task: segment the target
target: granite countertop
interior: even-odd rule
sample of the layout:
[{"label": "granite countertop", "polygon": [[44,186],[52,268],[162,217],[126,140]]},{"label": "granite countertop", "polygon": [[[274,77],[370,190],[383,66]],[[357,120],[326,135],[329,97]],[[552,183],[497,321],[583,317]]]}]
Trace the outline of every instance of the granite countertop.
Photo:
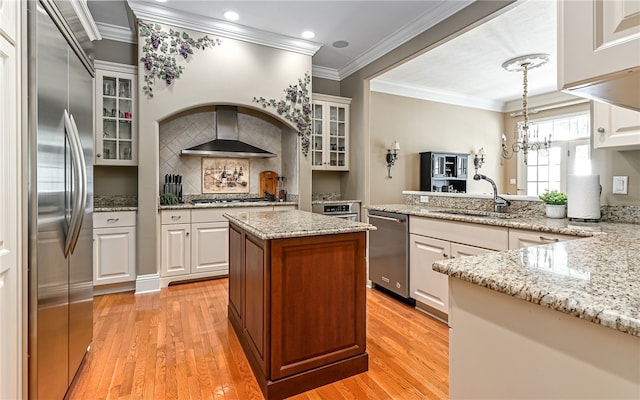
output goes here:
[{"label": "granite countertop", "polygon": [[577,223],[562,219],[550,219],[542,217],[529,217],[516,215],[511,218],[502,218],[488,213],[488,217],[448,214],[433,207],[398,205],[367,206],[372,210],[383,210],[419,216],[490,225],[582,236],[591,236],[551,244],[440,261],[432,265],[435,271],[598,324],[640,337],[640,225],[602,222],[596,223]]},{"label": "granite countertop", "polygon": [[229,221],[238,225],[243,229],[264,240],[297,237],[314,236],[358,232],[375,230],[375,226],[365,223],[355,222],[305,211],[293,210],[285,211],[272,211],[223,214]]},{"label": "granite countertop", "polygon": [[188,202],[183,203],[174,205],[161,205],[157,208],[160,210],[173,209],[193,209],[216,208],[232,208],[245,207],[268,206],[297,206],[299,203],[288,201],[289,202],[267,201],[256,201],[254,202],[239,202],[217,203],[211,203],[199,204],[195,205]]},{"label": "granite countertop", "polygon": [[332,200],[326,199],[328,200],[313,200],[311,205],[330,204],[340,204],[357,203],[361,203],[361,200]]},{"label": "granite countertop", "polygon": [[127,211],[137,211],[139,207],[135,206],[107,206],[103,207],[94,207],[94,212],[108,212]]}]

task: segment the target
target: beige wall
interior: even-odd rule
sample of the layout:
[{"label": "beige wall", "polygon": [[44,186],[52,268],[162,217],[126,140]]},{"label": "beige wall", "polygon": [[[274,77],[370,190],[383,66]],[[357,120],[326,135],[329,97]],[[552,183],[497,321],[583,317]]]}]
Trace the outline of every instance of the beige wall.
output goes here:
[{"label": "beige wall", "polygon": [[313,77],[312,81],[314,94],[315,93],[325,94],[329,95],[340,96],[340,81],[323,78]]},{"label": "beige wall", "polygon": [[345,172],[327,171],[313,171],[312,176],[312,194],[323,193],[341,193],[340,181],[343,174],[347,174]]},{"label": "beige wall", "polygon": [[[402,190],[420,190],[419,152],[438,151],[473,154],[482,146],[486,151],[486,161],[479,172],[498,182],[502,182],[502,171],[499,151],[500,137],[503,130],[502,113],[482,110],[376,92],[372,92],[370,100],[370,144],[371,204],[403,203],[404,199],[402,195]],[[490,184],[484,181],[478,182],[471,179],[473,171],[473,157],[469,157],[469,177],[466,188],[469,193],[492,193]],[[391,169],[392,179],[387,178],[386,151],[394,140],[398,140],[401,148],[397,161]],[[500,192],[504,192],[503,188],[498,184]]]},{"label": "beige wall", "polygon": [[[144,66],[139,65],[139,162],[138,181],[138,270],[138,274],[153,274],[159,271],[159,256],[160,226],[157,209],[159,201],[158,185],[159,169],[159,126],[162,121],[182,111],[213,104],[223,104],[243,106],[248,108],[259,109],[253,98],[260,97],[279,99],[284,98],[284,91],[289,85],[294,84],[307,73],[311,74],[311,57],[304,55],[222,37],[222,44],[205,50],[195,50],[187,62],[177,61],[185,67],[183,75],[168,87],[161,79],[155,82],[153,98],[147,98],[142,89],[144,82]],[[311,209],[311,171],[309,158],[298,157],[297,151],[288,150],[297,163],[299,182],[300,209]],[[293,127],[273,110],[269,108],[262,110],[288,126]],[[185,31],[194,38],[203,37],[203,33],[172,27],[178,31]],[[139,58],[141,57],[144,40],[139,39]],[[165,30],[172,28],[164,25]]]},{"label": "beige wall", "polygon": [[134,195],[137,195],[137,176],[138,166],[94,166],[94,196]]}]

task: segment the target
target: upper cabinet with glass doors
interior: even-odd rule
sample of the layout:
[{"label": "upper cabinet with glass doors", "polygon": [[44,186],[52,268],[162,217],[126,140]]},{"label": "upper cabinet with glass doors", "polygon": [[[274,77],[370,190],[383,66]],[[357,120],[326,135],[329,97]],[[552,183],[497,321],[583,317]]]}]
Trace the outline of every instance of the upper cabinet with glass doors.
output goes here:
[{"label": "upper cabinet with glass doors", "polygon": [[96,82],[95,95],[96,99],[95,116],[96,127],[95,136],[95,165],[137,165],[137,103],[136,99],[137,85],[137,67],[101,61],[96,61]]},{"label": "upper cabinet with glass doors", "polygon": [[312,169],[319,170],[349,171],[349,112],[351,99],[341,97],[319,94],[312,94],[312,131],[310,147]]}]

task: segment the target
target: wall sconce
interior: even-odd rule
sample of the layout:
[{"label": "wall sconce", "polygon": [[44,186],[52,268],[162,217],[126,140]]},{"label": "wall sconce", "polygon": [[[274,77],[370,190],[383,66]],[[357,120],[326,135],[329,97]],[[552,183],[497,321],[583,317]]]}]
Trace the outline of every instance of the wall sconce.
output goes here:
[{"label": "wall sconce", "polygon": [[481,147],[474,156],[474,160],[473,160],[476,173],[481,167],[485,161],[485,155],[486,153],[484,147]]},{"label": "wall sconce", "polygon": [[391,144],[391,148],[387,149],[386,158],[387,165],[388,171],[388,178],[391,179],[392,177],[390,174],[391,166],[393,166],[398,156],[398,152],[400,149],[399,142],[395,141]]}]

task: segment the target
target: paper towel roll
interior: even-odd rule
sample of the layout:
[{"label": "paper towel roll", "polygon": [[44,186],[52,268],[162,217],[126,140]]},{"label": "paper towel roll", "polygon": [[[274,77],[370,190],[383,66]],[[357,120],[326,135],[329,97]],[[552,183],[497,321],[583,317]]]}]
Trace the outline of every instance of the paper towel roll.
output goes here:
[{"label": "paper towel roll", "polygon": [[601,189],[599,179],[599,175],[568,175],[567,188],[567,195],[568,199],[567,208],[567,217],[571,219],[590,220],[598,220],[601,218],[600,209],[600,197]]}]

